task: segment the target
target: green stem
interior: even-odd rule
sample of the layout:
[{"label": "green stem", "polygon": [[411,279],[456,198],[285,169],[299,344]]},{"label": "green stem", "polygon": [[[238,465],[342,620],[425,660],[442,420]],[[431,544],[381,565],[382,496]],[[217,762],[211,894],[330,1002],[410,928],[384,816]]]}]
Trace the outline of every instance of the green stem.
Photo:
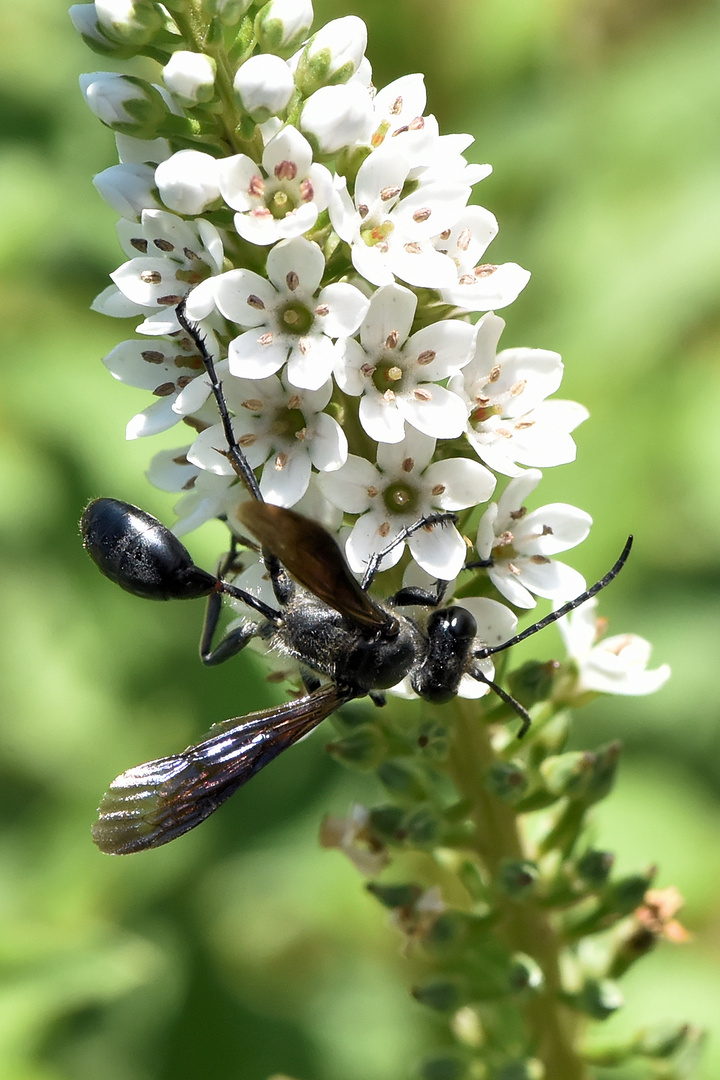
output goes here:
[{"label": "green stem", "polygon": [[[561,1002],[560,953],[563,942],[547,914],[532,900],[517,902],[508,898],[498,924],[498,931],[512,950],[527,953],[539,963],[545,975],[544,989],[528,999],[524,1007],[532,1051],[544,1064],[548,1080],[587,1080],[588,1073],[576,1047],[579,1030],[579,1017]],[[483,779],[491,765],[499,759],[492,747],[488,726],[478,714],[477,704],[457,698],[456,714],[449,760],[450,773],[461,794],[471,803],[470,816],[475,829],[475,851],[490,875],[495,879],[501,860],[508,858],[518,860],[533,857],[524,848],[516,812],[511,806],[498,799],[486,789]]]}]

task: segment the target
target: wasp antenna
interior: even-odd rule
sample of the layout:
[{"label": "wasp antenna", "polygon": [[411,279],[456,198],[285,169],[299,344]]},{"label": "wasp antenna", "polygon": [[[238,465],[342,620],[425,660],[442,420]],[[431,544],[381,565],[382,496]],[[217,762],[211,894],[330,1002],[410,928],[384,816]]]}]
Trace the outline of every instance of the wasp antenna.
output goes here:
[{"label": "wasp antenna", "polygon": [[214,361],[208,350],[205,337],[197,324],[188,319],[185,311],[186,301],[185,297],[175,309],[177,319],[180,325],[190,336],[197,346],[204,366],[210,380],[212,391],[217,404],[228,448],[226,455],[233,468],[245,485],[254,499],[264,501],[257,480],[247,459],[237,441],[232,427],[230,415],[221,384],[217,377]]},{"label": "wasp antenna", "polygon": [[524,640],[557,621],[604,589],[619,573],[627,560],[633,544],[633,536],[630,534],[619,557],[611,569],[603,577],[587,590],[574,599],[564,604],[558,609],[520,633],[511,638],[498,646],[490,647],[486,646],[475,653],[476,658],[485,658],[502,651]]}]

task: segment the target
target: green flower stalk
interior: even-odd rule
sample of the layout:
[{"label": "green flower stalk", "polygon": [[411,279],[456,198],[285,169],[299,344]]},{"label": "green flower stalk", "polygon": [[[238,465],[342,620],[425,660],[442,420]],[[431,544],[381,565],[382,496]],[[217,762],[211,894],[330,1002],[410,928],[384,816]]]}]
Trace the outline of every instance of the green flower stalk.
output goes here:
[{"label": "green flower stalk", "polygon": [[[650,645],[633,634],[605,638],[595,596],[566,614],[587,588],[580,574],[556,557],[584,540],[593,522],[586,512],[562,502],[527,508],[544,470],[575,459],[574,429],[589,415],[581,404],[556,398],[564,368],[559,354],[540,348],[498,348],[505,322],[494,312],[511,304],[530,279],[521,266],[486,261],[498,225],[491,212],[467,200],[491,167],[467,163],[468,135],[443,135],[426,107],[422,75],[408,75],[375,90],[362,19],[337,18],[313,34],[309,0],[175,0],[101,0],[71,8],[72,21],[92,50],[116,60],[142,56],[159,65],[158,81],[100,71],[80,79],[87,105],[116,135],[119,163],[94,178],[97,190],[122,216],[117,229],[126,258],[93,306],[108,317],[137,319],[136,336],[118,345],[103,361],[115,378],[150,392],[153,401],[128,422],[127,438],[147,437],[178,426],[178,446],[154,455],[147,476],[160,489],[179,493],[173,533],[125,503],[91,504],[83,523],[86,545],[104,572],[129,590],[155,598],[211,595],[201,655],[214,664],[258,643],[274,669],[268,677],[304,697],[216,728],[196,747],[121,774],[106,795],[95,836],[103,849],[122,853],[166,842],[195,825],[276,754],[353,698],[371,697],[367,709],[336,713],[330,751],[344,766],[376,774],[379,803],[324,820],[320,842],[350,857],[414,954],[416,1002],[445,1019],[445,1046],[416,1066],[421,1080],[588,1080],[594,1068],[643,1059],[666,1071],[695,1052],[701,1036],[687,1026],[641,1033],[625,1045],[600,1048],[586,1040],[589,1020],[603,1020],[623,1005],[617,980],[662,937],[682,941],[676,894],[654,890],[654,866],[622,879],[588,832],[592,809],[612,791],[621,752],[618,742],[583,752],[566,750],[571,710],[601,693],[644,694],[657,690],[669,676],[667,665],[648,670]],[[567,654],[563,661],[513,663],[505,645],[517,635],[517,613],[534,609],[537,596],[554,601]],[[226,521],[231,537],[216,577],[196,568],[177,537],[214,517]],[[211,646],[223,602],[237,609],[218,646]],[[379,645],[390,650],[389,673],[379,674]]]}]

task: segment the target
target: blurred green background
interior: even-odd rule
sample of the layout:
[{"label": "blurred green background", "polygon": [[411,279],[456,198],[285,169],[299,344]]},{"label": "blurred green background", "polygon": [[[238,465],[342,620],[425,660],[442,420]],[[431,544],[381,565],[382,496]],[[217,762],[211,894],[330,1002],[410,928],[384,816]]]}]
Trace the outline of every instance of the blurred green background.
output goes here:
[{"label": "blurred green background", "polygon": [[[186,1080],[197,1077],[262,1080],[275,1071],[305,1080],[402,1080],[434,1035],[432,1022],[406,995],[407,966],[396,937],[348,862],[317,847],[317,823],[326,811],[342,813],[372,786],[328,760],[320,733],[275,763],[198,832],[150,855],[113,860],[96,852],[88,835],[98,798],[111,777],[132,764],[185,746],[215,720],[260,707],[266,692],[249,658],[207,672],[196,658],[202,604],[173,609],[128,597],[99,577],[82,552],[75,524],[88,497],[104,494],[135,501],[170,522],[172,499],[150,488],[142,474],[157,444],[123,443],[124,422],[146,402],[144,394],[113,382],[99,359],[132,332],[87,310],[121,258],[111,212],[91,188],[90,177],[115,161],[113,140],[81,103],[76,76],[108,65],[84,49],[58,0],[0,5],[0,173],[3,369],[0,402],[0,605],[0,1080]],[[610,565],[630,529],[637,538],[631,564],[602,601],[613,631],[634,630],[655,642],[654,661],[673,664],[672,683],[652,698],[599,701],[579,715],[576,738],[582,747],[620,736],[626,748],[619,787],[600,814],[599,841],[618,852],[621,870],[660,862],[660,885],[677,884],[688,899],[684,919],[695,939],[682,949],[663,946],[622,982],[628,1003],[607,1034],[671,1016],[716,1028],[720,1007],[720,742],[718,669],[720,396],[720,16],[717,3],[684,0],[318,0],[318,21],[354,12],[367,20],[376,85],[422,70],[442,130],[473,133],[472,160],[492,162],[495,171],[474,196],[501,220],[491,259],[517,261],[533,271],[532,283],[508,311],[504,344],[557,348],[567,362],[563,394],[589,406],[592,419],[577,432],[578,463],[545,473],[540,500],[574,502],[594,515],[595,529],[572,561],[592,580]],[[189,541],[197,560],[210,564],[222,540],[212,525]],[[712,1037],[699,1076],[720,1076],[720,1049]],[[559,644],[549,630],[537,652],[548,657]]]}]

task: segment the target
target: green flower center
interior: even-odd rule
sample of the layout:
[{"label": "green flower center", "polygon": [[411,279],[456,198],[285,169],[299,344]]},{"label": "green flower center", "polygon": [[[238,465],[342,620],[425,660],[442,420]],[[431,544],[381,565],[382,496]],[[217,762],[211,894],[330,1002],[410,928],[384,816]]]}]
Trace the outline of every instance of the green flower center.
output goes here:
[{"label": "green flower center", "polygon": [[311,330],[314,320],[314,315],[305,305],[294,302],[289,302],[282,310],[280,314],[280,322],[284,331],[299,336],[304,336]]},{"label": "green flower center", "polygon": [[266,204],[269,211],[276,220],[282,219],[289,213],[295,209],[297,205],[295,201],[285,190],[279,189],[274,192]]},{"label": "green flower center", "polygon": [[299,408],[284,408],[280,407],[276,412],[270,427],[272,433],[278,440],[294,440],[306,427],[305,417]]},{"label": "green flower center", "polygon": [[414,487],[402,481],[398,481],[387,486],[383,494],[384,503],[390,514],[395,515],[399,513],[410,514],[416,517],[420,517],[420,508],[418,494]]},{"label": "green flower center", "polygon": [[393,360],[388,359],[380,362],[376,367],[372,376],[372,381],[379,392],[384,395],[389,390],[397,393],[402,389],[404,370]]},{"label": "green flower center", "polygon": [[365,244],[370,247],[386,243],[388,238],[394,229],[394,224],[388,220],[384,222],[361,230],[361,236]]}]

